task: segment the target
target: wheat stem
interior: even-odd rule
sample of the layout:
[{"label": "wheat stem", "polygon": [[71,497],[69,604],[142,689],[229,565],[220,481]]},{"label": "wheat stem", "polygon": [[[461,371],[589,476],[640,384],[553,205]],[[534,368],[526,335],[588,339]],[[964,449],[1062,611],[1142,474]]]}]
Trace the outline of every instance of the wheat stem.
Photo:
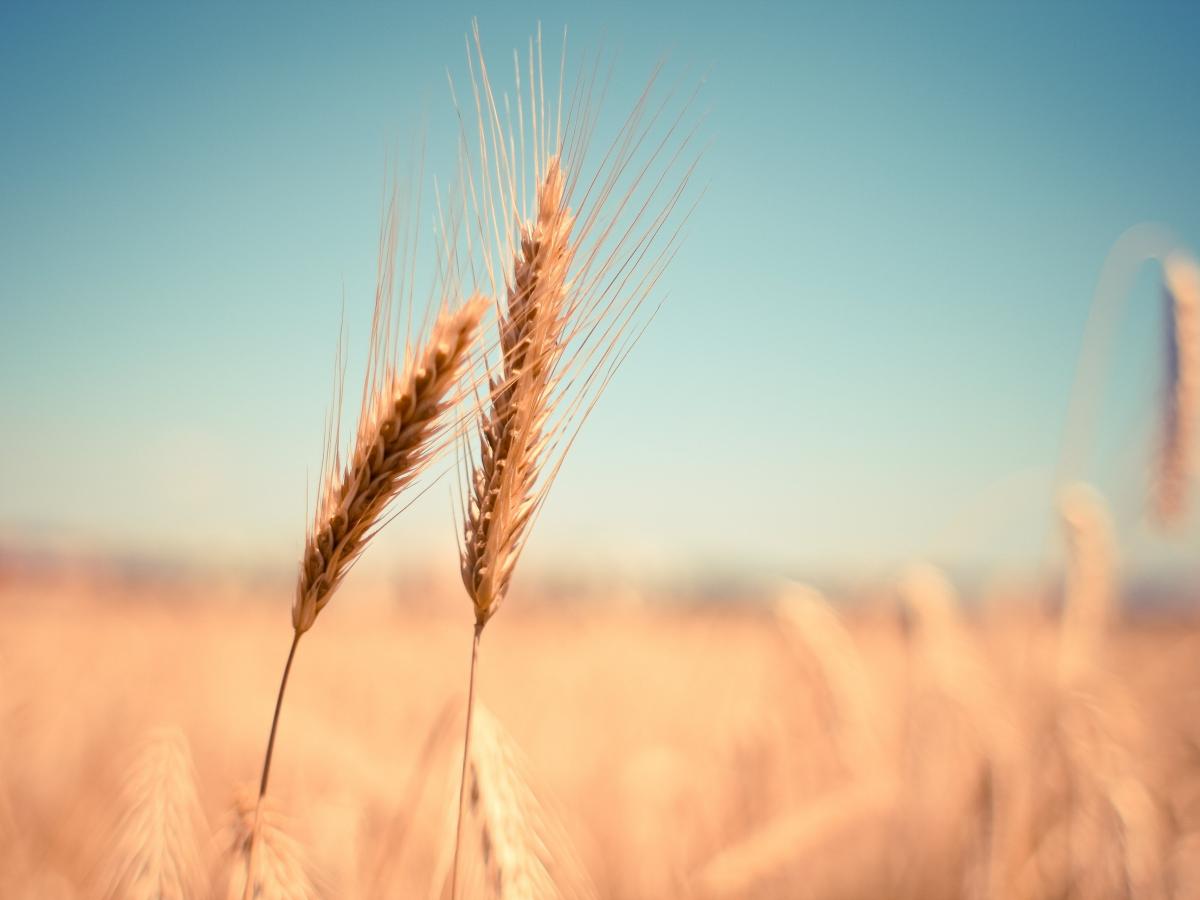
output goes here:
[{"label": "wheat stem", "polygon": [[276,736],[283,699],[298,644],[301,636],[301,632],[295,632],[290,647],[283,672],[276,702],[265,755],[259,789],[259,801],[266,793]]},{"label": "wheat stem", "polygon": [[244,900],[251,900],[253,889],[253,873],[258,841],[254,838],[258,835],[263,798],[266,794],[283,699],[298,645],[302,632],[297,630],[294,634],[283,671],[276,701],[266,749],[254,815],[254,822],[250,851],[247,855],[247,870]]},{"label": "wheat stem", "polygon": [[451,872],[451,887],[450,900],[456,900],[456,891],[459,855],[464,813],[466,773],[468,767],[471,733],[474,705],[475,679],[481,635],[485,622],[478,622],[474,625],[468,691],[466,721],[464,737],[457,819],[456,823],[454,851]]}]

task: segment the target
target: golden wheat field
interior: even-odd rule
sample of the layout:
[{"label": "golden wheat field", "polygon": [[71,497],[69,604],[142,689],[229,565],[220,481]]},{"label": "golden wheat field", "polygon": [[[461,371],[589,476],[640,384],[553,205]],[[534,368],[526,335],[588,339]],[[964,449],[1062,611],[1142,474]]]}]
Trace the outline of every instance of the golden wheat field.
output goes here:
[{"label": "golden wheat field", "polygon": [[[878,591],[842,621],[808,589],[783,586],[773,604],[718,610],[587,603],[515,610],[486,648],[480,706],[503,767],[480,790],[502,792],[511,822],[468,821],[463,852],[481,866],[489,839],[514,880],[529,857],[545,860],[557,895],[609,897],[1193,897],[1200,887],[1200,627],[1181,621],[1115,622],[1067,681],[1061,670],[1063,634],[1054,617],[1009,596],[967,614],[928,585]],[[246,802],[286,634],[279,610],[228,583],[47,582],[11,576],[4,581],[0,622],[2,895],[6,897],[217,896],[228,887],[229,846]],[[467,645],[461,619],[424,603],[416,613],[387,585],[353,590],[295,669],[272,790],[289,885],[273,896],[444,897],[463,704],[462,661]],[[136,865],[165,821],[181,888],[138,886],[135,871],[114,889],[114,873]],[[549,896],[531,881],[513,896]]]}]

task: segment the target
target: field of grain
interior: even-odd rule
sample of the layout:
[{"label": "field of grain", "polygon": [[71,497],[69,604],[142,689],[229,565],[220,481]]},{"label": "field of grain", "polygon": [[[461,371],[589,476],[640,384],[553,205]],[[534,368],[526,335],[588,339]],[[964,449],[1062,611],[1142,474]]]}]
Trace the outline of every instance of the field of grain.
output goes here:
[{"label": "field of grain", "polygon": [[[972,614],[899,613],[901,600],[881,591],[839,626],[807,591],[791,590],[779,605],[731,610],[595,604],[513,611],[486,646],[479,702],[501,724],[513,769],[535,802],[521,810],[547,837],[561,887],[598,897],[1192,897],[1200,887],[1200,628],[1177,620],[1116,624],[1083,672],[1063,682],[1056,622],[1013,597]],[[224,585],[90,587],[9,579],[0,598],[2,896],[58,898],[103,896],[131,811],[127,780],[161,744],[180,760],[173,791],[198,806],[193,848],[203,881],[219,891],[239,793],[251,789],[288,632],[286,612]],[[272,797],[311,897],[439,897],[452,832],[469,627],[450,611],[371,601],[347,591],[345,606],[304,649],[282,719]],[[483,853],[467,830],[463,854]]]},{"label": "field of grain", "polygon": [[[725,134],[710,136],[706,69],[659,60],[629,75],[623,56],[533,31],[498,51],[471,19],[459,65],[443,65],[449,94],[411,153],[386,162],[373,292],[345,281],[328,395],[316,392],[312,301],[279,272],[331,287],[322,241],[309,235],[354,166],[344,146],[313,153],[334,194],[283,170],[358,94],[347,81],[304,90],[269,66],[295,97],[328,94],[309,128],[289,128],[264,98],[241,119],[272,134],[258,158],[230,136],[219,166],[195,175],[151,139],[173,182],[243,187],[189,206],[98,145],[67,161],[40,149],[4,172],[51,164],[56,177],[28,197],[70,197],[71,215],[48,215],[41,246],[11,255],[57,261],[45,247],[98,248],[110,292],[93,297],[92,274],[57,292],[92,304],[69,315],[40,300],[45,271],[13,279],[32,332],[13,341],[18,409],[0,503],[0,900],[387,900],[720,900],[724,898],[1074,900],[1200,899],[1200,606],[1187,545],[1200,447],[1200,267],[1183,232],[1139,218],[1157,207],[1115,202],[1090,306],[1080,304],[1079,262],[1100,243],[1065,244],[1096,212],[1033,202],[1088,167],[1053,140],[1050,166],[1037,178],[1011,131],[1083,118],[1032,109],[1045,84],[991,105],[1013,81],[1007,56],[994,91],[931,104],[945,124],[924,122],[926,95],[974,68],[974,50],[901,103],[859,108],[905,71],[887,72],[855,24],[845,57],[877,80],[845,96],[832,125],[816,126],[805,84],[837,89],[845,74],[759,79],[726,100]],[[376,539],[430,490],[452,510],[440,565],[426,519],[413,522],[403,558]],[[571,455],[585,424],[635,350],[641,379],[621,392],[634,417],[609,421],[605,442]],[[1122,360],[1117,338],[1150,263],[1160,342]],[[94,204],[59,175],[80,168],[117,196],[153,195],[172,225]],[[264,79],[212,52],[239,81],[223,91],[193,71],[160,104],[192,114],[198,95],[238,97]],[[567,459],[589,462],[566,505],[611,516],[538,522]],[[325,409],[324,443],[299,516],[300,419]],[[1178,175],[1140,146],[1129,153],[1185,223],[1189,204]],[[257,272],[275,306],[168,260],[174,246],[239,280]],[[933,549],[964,517],[1012,534],[947,553]],[[1008,199],[1003,174],[1039,186],[1007,217],[971,194],[992,179],[995,206]],[[1040,243],[1055,245],[1052,260],[999,290],[983,264],[1022,270]],[[138,133],[139,118],[100,113],[63,133]],[[63,82],[157,84],[159,64],[123,78],[78,69]],[[189,122],[186,147],[212,155],[226,129]],[[268,217],[220,253],[206,245],[257,210]],[[59,232],[78,210],[94,216],[107,243]],[[108,237],[122,218],[169,242]],[[193,235],[175,229],[202,205],[214,210]],[[544,559],[523,562],[528,541],[549,530]],[[838,177],[835,164],[853,146],[871,152]],[[238,255],[279,239],[274,263]],[[680,254],[689,268],[660,321]],[[943,148],[964,133],[979,144],[957,158]],[[288,183],[288,205],[249,187]],[[767,53],[752,39],[743,62],[812,52]],[[1131,178],[1095,169],[1105,195]],[[139,95],[118,105],[141,115],[159,101]],[[824,590],[783,574],[826,571]],[[304,67],[338,42],[323,30]],[[923,153],[897,141],[904,128],[923,134]],[[1053,505],[1059,533],[1035,549]],[[285,520],[300,553],[281,561]],[[1025,508],[1008,523],[994,493]],[[1170,143],[1188,167],[1195,156],[1183,136]],[[1058,230],[1027,237],[1028,223],[1045,218]],[[754,136],[787,119],[786,138]],[[883,141],[854,130],[878,119]],[[693,226],[705,249],[684,251]]]}]

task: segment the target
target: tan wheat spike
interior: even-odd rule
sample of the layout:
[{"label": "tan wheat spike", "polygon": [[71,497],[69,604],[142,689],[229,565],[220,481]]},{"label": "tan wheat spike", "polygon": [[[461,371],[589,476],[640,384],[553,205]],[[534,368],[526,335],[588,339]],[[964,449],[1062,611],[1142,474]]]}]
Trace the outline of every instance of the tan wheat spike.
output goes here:
[{"label": "tan wheat spike", "polygon": [[[409,354],[402,371],[389,364],[369,376],[355,444],[348,467],[337,477],[337,454],[333,454],[334,468],[324,482],[316,519],[308,535],[293,608],[293,638],[282,676],[263,766],[260,790],[265,795],[283,695],[300,638],[310,628],[347,571],[380,525],[385,511],[401,489],[409,484],[451,436],[446,435],[447,412],[458,399],[454,392],[466,369],[487,302],[477,296],[456,310],[442,308],[427,343],[416,356]],[[383,314],[377,299],[374,350],[378,355],[385,353],[390,312]]]},{"label": "tan wheat spike", "polygon": [[300,842],[287,833],[287,820],[273,808],[259,803],[260,797],[247,789],[237,793],[228,819],[218,838],[220,854],[217,870],[212,880],[211,900],[235,900],[249,896],[256,900],[314,900],[325,896],[306,861],[306,855]]},{"label": "tan wheat spike", "polygon": [[[259,797],[266,793],[283,698],[299,640],[311,627],[373,535],[385,524],[385,514],[396,498],[438,454],[456,439],[462,421],[449,414],[460,399],[460,384],[470,369],[480,323],[490,303],[477,295],[454,309],[443,304],[424,343],[406,343],[402,363],[397,362],[400,318],[394,311],[393,285],[397,237],[397,209],[394,197],[381,239],[380,268],[372,325],[372,338],[355,441],[346,467],[341,467],[336,424],[340,420],[341,384],[339,380],[327,429],[325,459],[314,519],[308,528],[292,609],[293,636],[278,690],[260,780]],[[442,275],[446,289],[454,282],[453,270]],[[254,840],[246,865],[254,867]],[[446,240],[446,251],[453,257],[452,239]],[[248,879],[246,900],[250,900]]]},{"label": "tan wheat spike", "polygon": [[837,743],[844,759],[852,771],[862,771],[881,763],[882,750],[876,726],[875,692],[866,668],[850,634],[835,611],[820,592],[806,585],[788,584],[782,588],[775,602],[776,617],[785,628],[791,643],[813,661],[823,687],[827,694],[835,721]]},{"label": "tan wheat spike", "polygon": [[1091,486],[1077,483],[1064,488],[1059,497],[1059,509],[1067,555],[1063,610],[1059,640],[1059,675],[1068,681],[1094,667],[1115,611],[1114,584],[1115,548],[1110,517],[1102,496]]},{"label": "tan wheat spike", "polygon": [[[485,292],[497,302],[498,360],[484,358],[488,390],[476,417],[478,451],[465,450],[460,570],[475,615],[459,808],[460,826],[465,793],[476,670],[481,631],[502,604],[527,537],[579,427],[642,331],[636,315],[675,251],[682,223],[674,214],[695,163],[682,162],[692,134],[680,136],[685,107],[673,121],[663,115],[667,100],[650,110],[650,83],[598,165],[587,167],[587,153],[598,114],[591,101],[591,81],[581,78],[563,119],[565,41],[557,98],[547,102],[539,31],[528,52],[528,108],[522,88],[520,58],[515,56],[516,126],[507,94],[497,103],[476,22],[467,54],[475,109],[475,141],[462,132],[463,222],[472,246],[471,275],[487,275]],[[455,894],[456,863],[451,871],[451,895]]]},{"label": "tan wheat spike", "polygon": [[476,621],[481,627],[496,612],[507,590],[525,532],[534,510],[536,482],[546,443],[550,393],[556,364],[563,351],[564,303],[567,293],[567,275],[573,252],[570,239],[573,216],[562,207],[564,178],[556,158],[552,158],[538,193],[538,219],[522,228],[521,250],[514,262],[513,282],[507,293],[507,306],[499,318],[501,361],[499,372],[492,376],[488,408],[482,413],[479,463],[472,468],[470,503],[464,526],[461,566],[464,584],[475,608]]},{"label": "tan wheat spike", "polygon": [[[486,708],[476,705],[468,760],[462,864],[457,880],[461,896],[491,900],[583,900],[597,895],[562,825],[538,797],[525,774],[527,767],[513,740]],[[445,853],[435,872],[432,896],[442,897],[448,889],[450,854]]]},{"label": "tan wheat spike", "polygon": [[118,803],[121,814],[115,828],[107,864],[100,875],[101,897],[126,900],[185,900],[202,897],[205,882],[203,852],[208,833],[197,794],[192,760],[185,736],[175,728],[159,728],[148,733],[125,778]]},{"label": "tan wheat spike", "polygon": [[293,608],[293,626],[298,635],[308,630],[370,538],[390,503],[402,489],[412,482],[439,448],[440,439],[444,437],[446,413],[457,399],[454,391],[466,368],[487,303],[477,296],[456,310],[443,308],[420,355],[408,359],[402,371],[389,366],[362,410],[352,457],[342,473],[333,473],[324,481],[320,502],[305,544]]},{"label": "tan wheat spike", "polygon": [[681,127],[688,105],[672,120],[665,113],[670,96],[653,109],[649,85],[599,162],[588,167],[588,151],[599,112],[590,95],[593,85],[586,75],[579,78],[564,112],[565,43],[557,99],[546,95],[540,32],[530,46],[525,96],[520,63],[516,64],[516,125],[505,95],[503,115],[496,100],[477,25],[468,58],[476,116],[475,140],[462,135],[464,199],[472,208],[462,213],[488,293],[497,300],[499,358],[488,362],[489,390],[477,417],[478,451],[467,453],[461,573],[480,628],[502,604],[523,545],[578,428],[641,332],[636,315],[677,247],[682,216],[675,214],[693,167],[686,154],[692,135]]},{"label": "tan wheat spike", "polygon": [[1191,258],[1181,253],[1173,253],[1164,261],[1164,289],[1167,305],[1166,375],[1163,395],[1164,411],[1155,500],[1155,512],[1160,524],[1169,525],[1179,522],[1186,510],[1187,488],[1195,452],[1195,432],[1200,405],[1200,270]]}]

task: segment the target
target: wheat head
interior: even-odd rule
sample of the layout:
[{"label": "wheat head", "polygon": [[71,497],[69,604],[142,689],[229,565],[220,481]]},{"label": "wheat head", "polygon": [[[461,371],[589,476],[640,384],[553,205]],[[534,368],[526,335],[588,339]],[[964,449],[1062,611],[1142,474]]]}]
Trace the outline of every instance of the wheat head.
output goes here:
[{"label": "wheat head", "polygon": [[[476,22],[473,53],[468,49],[477,138],[473,152],[463,124],[464,202],[474,206],[463,215],[479,259],[471,274],[484,273],[489,284],[480,292],[497,299],[497,358],[484,359],[488,395],[480,400],[475,432],[478,448],[465,451],[460,573],[475,616],[451,893],[454,898],[466,792],[478,653],[482,630],[504,601],[526,539],[580,425],[640,334],[635,317],[674,251],[679,233],[668,228],[692,167],[678,165],[690,137],[678,140],[678,117],[652,139],[662,108],[647,115],[648,87],[591,177],[580,180],[598,111],[587,76],[564,108],[565,42],[557,100],[546,97],[540,30],[528,53],[528,99],[522,91],[520,57],[515,55],[516,126],[507,94],[498,108]],[[653,149],[645,158],[637,154],[646,143]],[[530,210],[527,177],[534,199]]]},{"label": "wheat head", "polygon": [[148,733],[124,780],[117,806],[120,810],[107,863],[100,876],[103,897],[130,900],[188,900],[201,897],[204,883],[203,849],[208,835],[196,788],[193,764],[185,736],[175,728],[159,728]]},{"label": "wheat head", "polygon": [[490,619],[504,599],[536,503],[535,490],[543,456],[555,365],[563,351],[562,335],[566,324],[563,313],[573,249],[570,240],[573,217],[563,206],[564,177],[556,157],[550,159],[545,178],[538,189],[537,220],[521,227],[520,251],[514,262],[512,283],[507,292],[507,305],[499,319],[501,358],[499,371],[491,377],[489,403],[480,421],[480,459],[471,472],[471,498],[465,522],[461,558],[462,577],[480,627]]},{"label": "wheat head", "polygon": [[[473,712],[473,737],[468,751],[464,824],[467,832],[462,870],[458,880],[465,896],[499,900],[582,900],[594,897],[596,893],[567,834],[552,810],[540,800],[526,774],[526,765],[518,747],[487,708],[477,705]],[[442,896],[450,873],[444,868],[449,854],[445,854],[434,878],[433,895]]]},{"label": "wheat head", "polygon": [[247,896],[260,900],[316,900],[326,895],[307,862],[303,845],[288,832],[288,821],[276,810],[262,803],[260,798],[249,790],[238,790],[225,825],[218,836],[218,867],[211,881],[211,900],[238,900]]},{"label": "wheat head", "polygon": [[488,390],[476,417],[477,448],[466,452],[460,572],[480,630],[502,605],[529,531],[578,429],[644,327],[637,314],[674,253],[686,214],[676,215],[695,161],[688,159],[691,137],[681,126],[691,101],[671,120],[668,97],[657,108],[650,106],[652,81],[597,164],[588,160],[599,110],[592,73],[582,70],[569,97],[564,87],[566,56],[564,43],[557,97],[546,93],[540,30],[530,45],[525,76],[518,56],[515,61],[514,113],[507,93],[498,105],[476,23],[473,50],[468,52],[476,125],[474,140],[462,133],[465,199],[473,207],[461,217],[470,224],[476,271],[486,280],[480,291],[497,299],[497,351],[485,364]]},{"label": "wheat head", "polygon": [[1158,521],[1165,526],[1177,523],[1186,511],[1187,484],[1194,462],[1196,417],[1200,410],[1200,270],[1191,258],[1181,253],[1173,253],[1164,261],[1164,290],[1167,307],[1166,375],[1163,396],[1164,404],[1162,433],[1155,498],[1155,511]]},{"label": "wheat head", "polygon": [[487,303],[476,296],[457,309],[442,308],[425,345],[416,357],[410,357],[401,371],[388,365],[376,388],[364,404],[350,461],[340,473],[334,469],[324,481],[320,502],[306,539],[293,608],[293,626],[298,636],[310,629],[348,570],[380,524],[384,513],[397,494],[414,480],[444,443],[447,413],[458,399],[454,391],[466,368]]}]

